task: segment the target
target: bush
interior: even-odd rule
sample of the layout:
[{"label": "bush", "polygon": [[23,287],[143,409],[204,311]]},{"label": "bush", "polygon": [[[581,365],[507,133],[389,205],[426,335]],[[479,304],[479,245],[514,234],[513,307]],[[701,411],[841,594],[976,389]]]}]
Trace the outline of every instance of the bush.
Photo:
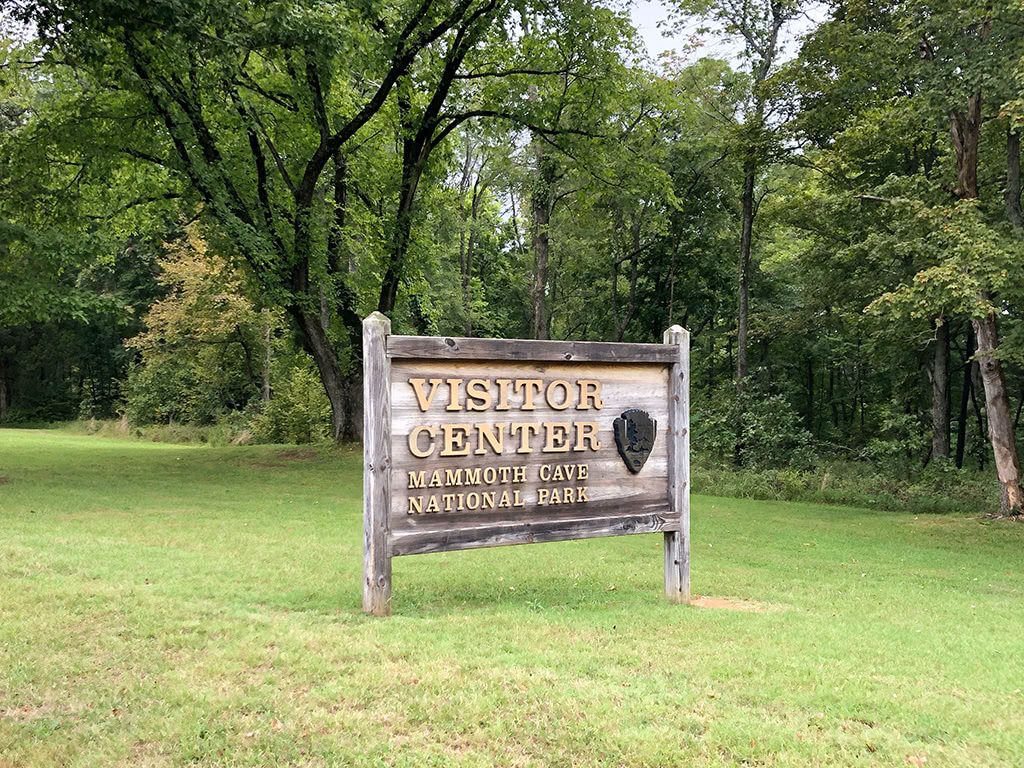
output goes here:
[{"label": "bush", "polygon": [[812,502],[924,514],[931,513],[958,513],[983,514],[998,509],[999,491],[992,474],[958,469],[948,462],[932,462],[928,467],[914,472],[882,471],[865,462],[832,462],[813,469],[771,468],[758,470],[747,468],[740,469],[720,463],[710,463],[698,455],[693,471],[694,492],[719,496],[773,500]]},{"label": "bush", "polygon": [[892,404],[882,415],[877,433],[869,441],[864,451],[864,458],[880,468],[906,467],[911,471],[920,464],[928,443],[928,436],[917,415],[900,410],[896,404]]},{"label": "bush", "polygon": [[169,354],[151,357],[144,364],[131,366],[124,388],[124,411],[133,425],[184,423],[203,426],[213,425],[234,408],[238,408],[257,394],[257,389],[247,376],[237,350],[226,350],[210,347],[193,356]]},{"label": "bush", "polygon": [[137,439],[151,442],[181,444],[238,445],[252,443],[253,435],[244,414],[232,411],[212,425],[198,425],[177,423],[161,424],[132,425],[125,415],[120,419],[80,419],[76,421],[42,425],[46,427],[54,427],[74,433],[125,439]]},{"label": "bush", "polygon": [[723,387],[702,398],[698,394],[699,407],[693,408],[693,444],[695,449],[715,457],[721,462],[735,458],[742,466],[757,469],[786,466],[806,469],[814,465],[816,458],[813,436],[803,427],[799,415],[782,395],[761,393],[752,390],[740,398],[731,387]]},{"label": "bush", "polygon": [[321,382],[311,365],[296,365],[289,370],[280,384],[275,387],[272,399],[261,407],[250,422],[254,438],[260,442],[285,443],[309,443],[323,441],[330,437],[331,409]]}]

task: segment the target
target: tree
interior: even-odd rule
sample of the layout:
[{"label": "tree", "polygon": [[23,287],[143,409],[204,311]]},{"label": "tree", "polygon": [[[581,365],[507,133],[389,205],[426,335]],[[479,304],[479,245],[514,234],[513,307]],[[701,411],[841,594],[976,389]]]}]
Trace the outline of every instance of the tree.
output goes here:
[{"label": "tree", "polygon": [[[974,331],[965,341],[968,349],[978,340],[977,358],[985,369],[986,413],[1003,493],[1003,511],[1009,515],[1019,508],[1019,472],[1012,421],[998,346],[997,315],[1014,315],[1010,287],[999,276],[1012,262],[1012,250],[1005,241],[1006,221],[1012,222],[1013,146],[1005,127],[1006,148],[987,148],[983,139],[984,124],[1000,120],[996,107],[985,110],[986,97],[998,105],[1009,91],[1008,64],[1020,57],[1019,11],[986,3],[948,3],[939,1],[923,5],[898,2],[834,7],[833,18],[819,29],[802,51],[800,66],[808,68],[800,87],[803,103],[800,127],[823,151],[815,161],[837,193],[855,194],[875,221],[860,251],[896,256],[906,274],[888,287],[877,283],[884,298],[873,305],[927,327],[932,340],[931,383],[932,457],[949,456],[949,342],[957,317],[969,317]],[[958,432],[958,454],[963,450],[968,397],[972,384],[969,368],[964,372]],[[981,172],[988,160],[994,167],[986,174]]]},{"label": "tree", "polygon": [[272,347],[280,323],[268,310],[259,311],[248,298],[242,275],[228,260],[210,252],[193,223],[177,238],[163,245],[158,280],[167,293],[152,303],[144,316],[145,330],[126,342],[126,346],[137,353],[140,360],[126,384],[126,412],[133,423],[180,421],[196,424],[211,424],[227,410],[242,410],[251,402],[270,400]]},{"label": "tree", "polygon": [[[432,153],[460,124],[473,119],[511,120],[542,134],[554,131],[512,97],[530,79],[568,75],[563,65],[543,65],[549,47],[563,40],[557,33],[590,14],[598,19],[576,42],[598,48],[615,45],[607,33],[607,14],[584,2],[516,5],[500,0],[405,0],[371,7],[317,2],[278,3],[256,6],[232,0],[73,2],[58,4],[25,0],[18,3],[19,16],[36,24],[48,67],[70,69],[120,115],[132,115],[130,132],[113,119],[97,128],[119,159],[119,173],[153,165],[166,175],[165,194],[181,195],[187,208],[198,209],[212,245],[242,257],[267,303],[281,307],[291,317],[301,342],[315,360],[331,405],[334,436],[353,436],[357,430],[360,299],[345,248],[360,239],[382,237],[377,308],[393,310],[404,276],[418,190]],[[371,231],[353,231],[353,202],[362,200],[350,172],[364,151],[378,147],[373,138],[392,120],[397,127],[400,157],[391,215],[381,212]],[[573,68],[586,61],[588,51],[576,49],[560,58]],[[533,37],[517,39],[533,16]],[[102,123],[100,113],[88,112],[84,118]],[[517,47],[525,56],[507,55]]]},{"label": "tree", "polygon": [[727,34],[740,40],[743,46],[742,56],[749,76],[748,95],[737,115],[736,148],[741,156],[743,177],[740,200],[740,231],[737,273],[736,369],[735,376],[737,391],[742,393],[749,373],[748,351],[753,232],[757,209],[765,193],[758,195],[759,176],[780,154],[777,132],[781,115],[778,111],[779,103],[772,92],[769,81],[777,69],[782,53],[781,36],[785,28],[800,12],[800,0],[701,0],[701,2],[683,5],[684,9],[697,12]]},{"label": "tree", "polygon": [[[0,420],[13,416],[41,419],[112,415],[130,357],[122,342],[139,331],[139,315],[160,290],[154,279],[156,250],[154,233],[164,233],[172,226],[167,207],[171,199],[162,193],[150,201],[147,174],[124,176],[109,173],[110,167],[100,155],[94,163],[85,158],[92,131],[79,120],[92,99],[74,79],[46,70],[40,61],[40,47],[17,36],[5,39],[0,48]],[[143,215],[138,208],[141,199],[153,203]]]}]

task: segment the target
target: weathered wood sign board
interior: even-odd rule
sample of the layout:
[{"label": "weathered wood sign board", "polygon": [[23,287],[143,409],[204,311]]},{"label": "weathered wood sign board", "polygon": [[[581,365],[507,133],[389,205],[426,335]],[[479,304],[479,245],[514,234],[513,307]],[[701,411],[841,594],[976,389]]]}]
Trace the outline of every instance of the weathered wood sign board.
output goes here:
[{"label": "weathered wood sign board", "polygon": [[670,599],[681,603],[689,600],[689,334],[677,325],[666,331],[664,345],[393,336],[388,318],[376,312],[364,320],[364,611],[382,616],[390,613],[392,557],[482,547],[650,532],[664,532],[665,590]]}]

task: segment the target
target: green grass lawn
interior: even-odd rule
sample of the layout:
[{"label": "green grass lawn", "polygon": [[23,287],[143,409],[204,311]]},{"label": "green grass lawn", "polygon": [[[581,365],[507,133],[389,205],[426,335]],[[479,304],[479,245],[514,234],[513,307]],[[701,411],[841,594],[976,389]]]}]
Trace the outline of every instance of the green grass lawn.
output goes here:
[{"label": "green grass lawn", "polygon": [[841,508],[696,497],[693,516],[693,579],[696,592],[758,602],[760,613],[671,605],[661,597],[661,540],[653,535],[399,558],[394,565],[394,616],[370,619],[360,613],[361,524],[360,455],[355,452],[262,447],[206,448],[119,441],[56,432],[0,430],[0,765],[213,765],[592,766],[831,765],[1022,766],[1024,759],[1024,526],[953,516],[915,516]]}]

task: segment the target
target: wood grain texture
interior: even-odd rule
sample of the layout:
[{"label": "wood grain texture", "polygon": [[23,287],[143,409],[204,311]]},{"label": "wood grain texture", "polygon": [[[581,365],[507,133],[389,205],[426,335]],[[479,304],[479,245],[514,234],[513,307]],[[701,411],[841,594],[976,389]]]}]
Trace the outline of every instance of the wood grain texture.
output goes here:
[{"label": "wood grain texture", "polygon": [[[380,616],[391,612],[391,557],[454,550],[652,532],[664,532],[665,588],[671,601],[689,601],[689,334],[673,325],[660,345],[390,336],[390,321],[376,312],[364,321],[365,470],[364,475],[364,610]],[[653,447],[640,432],[621,433],[632,461],[650,446],[648,458],[637,474],[630,472],[616,445],[614,421],[631,408],[645,411],[657,422]],[[526,444],[522,436],[529,428],[535,431]]]},{"label": "wood grain texture", "polygon": [[611,517],[595,516],[560,516],[548,519],[510,520],[484,522],[477,525],[431,525],[411,526],[394,531],[391,540],[391,552],[393,556],[421,554],[477,548],[558,541],[674,530],[678,523],[676,516],[665,504],[659,511],[620,514]]},{"label": "wood grain texture", "polygon": [[[393,360],[391,370],[393,492],[391,502],[391,526],[400,526],[409,515],[409,496],[449,492],[449,489],[408,489],[409,472],[523,466],[527,475],[526,483],[516,484],[533,519],[540,520],[573,506],[586,515],[588,508],[608,502],[613,505],[609,514],[631,515],[640,505],[669,503],[668,453],[669,433],[668,394],[668,367],[660,364],[500,363]],[[537,424],[552,422],[588,421],[595,424],[600,449],[559,453],[516,453],[517,442],[507,436],[500,456],[490,451],[482,455],[418,458],[409,451],[409,432],[418,425],[446,423],[498,425],[511,422]],[[447,411],[447,389],[440,388],[428,412],[421,411],[409,378],[532,378],[547,383],[559,380],[600,380],[603,405],[601,409],[555,411],[539,405],[535,411],[517,410],[524,398],[512,396],[510,411]],[[631,475],[617,451],[613,434],[613,421],[627,408],[642,408],[658,421],[658,434],[651,454],[639,475]],[[536,503],[540,487],[569,487],[586,486],[589,499],[585,504],[539,507]],[[569,467],[586,464],[586,482],[544,482],[540,477],[541,467]],[[500,491],[513,486],[497,484],[455,489],[459,491]],[[492,518],[511,513],[522,514],[523,509],[500,509],[489,512]],[[443,512],[432,516],[453,518],[465,513]]]},{"label": "wood grain texture", "polygon": [[690,599],[690,479],[689,450],[689,332],[679,326],[673,326],[664,333],[664,344],[675,351],[676,359],[669,371],[669,430],[667,450],[670,501],[677,523],[676,527],[664,536],[665,591],[670,601],[686,604]]},{"label": "wood grain texture", "polygon": [[391,336],[388,340],[388,355],[392,358],[425,359],[560,362],[617,362],[672,363],[676,360],[671,349],[666,349],[665,345],[624,343],[488,339],[445,337]]},{"label": "wood grain texture", "polygon": [[363,320],[364,408],[364,537],[363,611],[378,616],[389,615],[391,606],[391,557],[389,547],[389,511],[391,507],[391,450],[390,363],[386,353],[386,340],[390,330],[390,321],[382,314],[375,312]]}]

